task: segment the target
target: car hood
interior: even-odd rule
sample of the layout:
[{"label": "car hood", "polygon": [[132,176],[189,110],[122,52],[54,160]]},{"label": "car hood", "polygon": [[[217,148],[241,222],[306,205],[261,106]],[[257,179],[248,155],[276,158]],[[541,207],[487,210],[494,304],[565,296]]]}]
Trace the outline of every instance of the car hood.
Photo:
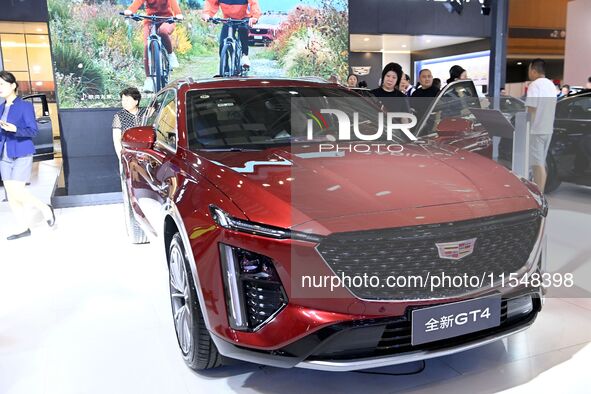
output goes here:
[{"label": "car hood", "polygon": [[498,214],[500,200],[522,199],[527,201],[520,204],[513,203],[513,209],[536,208],[535,204],[524,184],[502,166],[488,159],[469,152],[455,153],[439,146],[407,144],[402,153],[392,154],[333,152],[319,152],[318,147],[270,149],[262,151],[244,152],[199,152],[199,172],[208,179],[237,205],[248,219],[256,222],[290,228],[302,227],[305,223],[327,224],[341,218],[380,217],[388,213],[444,206],[459,210],[478,205],[481,216]]}]

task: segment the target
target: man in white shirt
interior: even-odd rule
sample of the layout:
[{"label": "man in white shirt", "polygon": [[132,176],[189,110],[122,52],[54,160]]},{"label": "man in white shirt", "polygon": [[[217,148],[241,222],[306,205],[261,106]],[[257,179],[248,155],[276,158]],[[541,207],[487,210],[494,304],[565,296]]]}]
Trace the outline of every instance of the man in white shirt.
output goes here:
[{"label": "man in white shirt", "polygon": [[528,88],[527,94],[526,105],[527,109],[531,116],[530,143],[530,164],[533,174],[533,180],[538,186],[543,193],[547,177],[546,166],[546,157],[552,136],[557,99],[555,89],[554,83],[545,77],[545,62],[541,59],[534,59],[529,66],[529,79],[532,81]]}]

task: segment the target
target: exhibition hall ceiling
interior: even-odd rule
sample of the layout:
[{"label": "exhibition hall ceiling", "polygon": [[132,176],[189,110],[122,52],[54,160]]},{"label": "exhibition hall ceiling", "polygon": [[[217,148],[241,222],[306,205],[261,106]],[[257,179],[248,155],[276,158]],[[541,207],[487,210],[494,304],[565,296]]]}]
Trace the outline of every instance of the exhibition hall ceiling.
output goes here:
[{"label": "exhibition hall ceiling", "polygon": [[407,35],[372,35],[352,34],[350,37],[350,49],[354,52],[396,52],[405,53],[424,50],[465,43],[482,39],[477,37],[458,37],[450,36],[428,35],[413,36]]}]

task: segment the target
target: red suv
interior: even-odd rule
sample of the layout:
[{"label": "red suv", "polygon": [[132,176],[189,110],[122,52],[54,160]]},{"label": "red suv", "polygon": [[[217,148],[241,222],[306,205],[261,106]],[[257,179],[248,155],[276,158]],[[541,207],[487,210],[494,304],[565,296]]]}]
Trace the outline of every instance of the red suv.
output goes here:
[{"label": "red suv", "polygon": [[282,25],[287,16],[282,14],[269,14],[261,16],[261,17],[257,24],[249,29],[249,45],[254,46],[257,44],[268,45],[274,41],[281,30]]},{"label": "red suv", "polygon": [[[378,143],[353,139],[331,151],[328,146],[335,143],[335,116],[322,111],[328,99],[354,100],[356,127],[364,129],[372,122],[359,120],[377,107],[372,101],[342,87],[312,80],[264,79],[217,79],[195,82],[189,79],[170,84],[153,99],[143,126],[128,130],[123,137],[123,191],[129,235],[136,244],[151,239],[164,247],[169,273],[173,319],[181,352],[189,368],[204,369],[221,365],[222,356],[280,367],[300,367],[339,371],[372,368],[439,356],[486,344],[529,327],[541,309],[541,288],[523,286],[518,279],[542,272],[546,202],[536,187],[485,157],[425,138],[415,141],[397,130],[386,143],[395,143],[397,150],[367,151],[365,145],[377,148]],[[322,131],[309,138],[310,125]]]}]

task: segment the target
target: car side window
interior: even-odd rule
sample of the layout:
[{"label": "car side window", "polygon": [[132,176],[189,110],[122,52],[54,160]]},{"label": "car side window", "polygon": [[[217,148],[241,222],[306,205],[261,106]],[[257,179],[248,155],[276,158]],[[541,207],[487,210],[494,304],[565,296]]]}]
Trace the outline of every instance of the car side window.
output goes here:
[{"label": "car side window", "polygon": [[162,107],[162,104],[165,99],[167,95],[167,92],[163,92],[157,96],[151,103],[148,107],[146,113],[146,119],[143,125],[149,126],[153,126],[155,127],[158,116]]},{"label": "car side window", "polygon": [[568,103],[564,101],[564,105],[558,111],[558,115],[562,118],[581,120],[591,120],[591,96],[580,97],[571,99]]},{"label": "car side window", "polygon": [[161,103],[161,109],[155,129],[156,129],[156,137],[157,141],[175,151],[177,147],[177,107],[176,92],[173,90],[169,90]]}]

